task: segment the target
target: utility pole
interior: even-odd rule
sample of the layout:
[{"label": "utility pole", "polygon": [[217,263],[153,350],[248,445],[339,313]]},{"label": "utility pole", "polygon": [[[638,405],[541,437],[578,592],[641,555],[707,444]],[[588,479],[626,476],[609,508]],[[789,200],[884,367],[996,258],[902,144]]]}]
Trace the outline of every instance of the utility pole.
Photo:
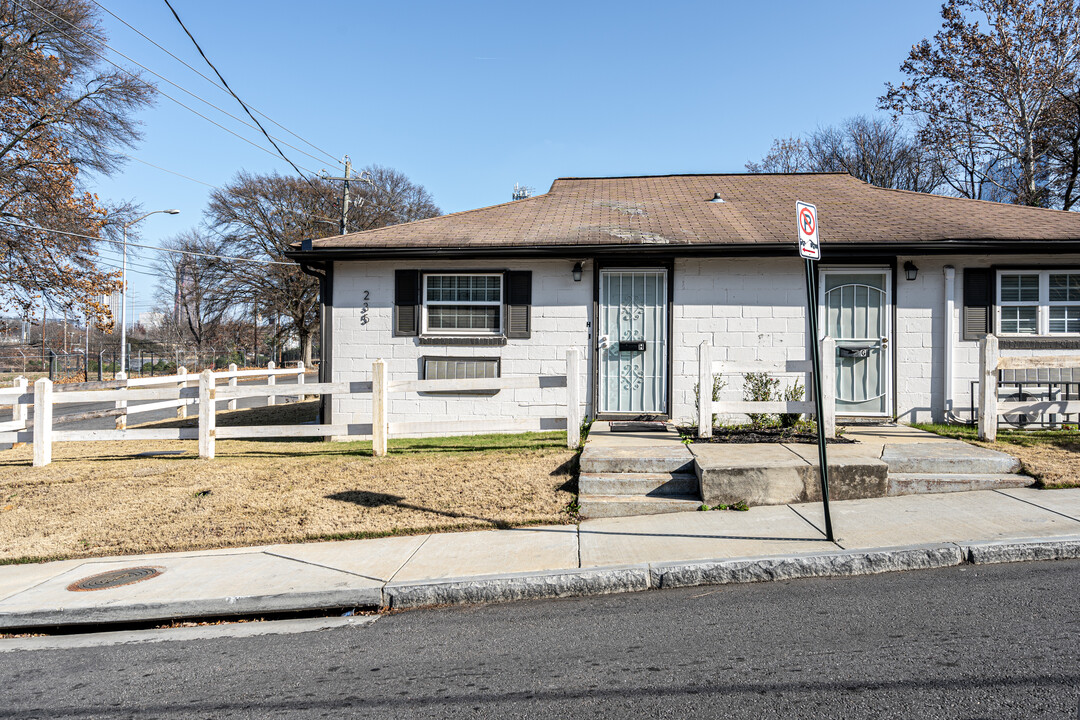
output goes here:
[{"label": "utility pole", "polygon": [[[364,182],[375,187],[374,183],[366,172],[362,173],[354,178],[351,174],[352,168],[351,160],[347,154],[344,158],[345,170],[344,177],[334,177],[324,176],[326,180],[343,182],[342,205],[342,213],[339,228],[340,235],[344,235],[348,233],[348,222],[347,215],[350,208],[351,201],[350,190],[350,181],[354,179]],[[358,205],[363,203],[362,197],[358,202]]]}]

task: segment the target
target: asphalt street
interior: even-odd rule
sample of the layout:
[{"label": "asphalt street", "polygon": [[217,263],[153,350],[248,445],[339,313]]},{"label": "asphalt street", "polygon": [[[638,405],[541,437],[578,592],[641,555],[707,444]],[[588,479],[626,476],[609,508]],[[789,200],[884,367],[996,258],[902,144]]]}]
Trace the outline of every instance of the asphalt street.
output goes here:
[{"label": "asphalt street", "polygon": [[659,591],[601,597],[416,611],[383,616],[370,625],[297,634],[0,653],[0,718],[314,718],[318,717],[623,718],[1077,718],[1080,699],[1080,560],[1045,563],[963,567],[863,577]]}]

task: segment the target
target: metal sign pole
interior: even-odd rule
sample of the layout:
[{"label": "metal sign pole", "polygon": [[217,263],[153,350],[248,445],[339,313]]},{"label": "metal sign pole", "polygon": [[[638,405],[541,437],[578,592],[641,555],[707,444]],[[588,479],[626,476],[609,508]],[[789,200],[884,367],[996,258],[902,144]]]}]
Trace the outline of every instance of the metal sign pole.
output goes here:
[{"label": "metal sign pole", "polygon": [[818,341],[818,298],[816,277],[813,260],[806,258],[805,262],[809,332],[812,363],[813,394],[815,403],[820,479],[826,537],[830,541],[835,541],[829,504],[827,451],[823,425],[824,407],[821,378],[822,361]]},{"label": "metal sign pole", "polygon": [[[796,219],[799,254],[805,259],[805,266],[807,297],[808,340],[811,351],[813,392],[815,405],[820,478],[826,538],[835,542],[829,505],[827,451],[823,425],[824,407],[821,378],[822,361],[818,341],[818,305],[817,276],[813,264],[821,258],[817,210],[815,205],[797,200],[796,205]],[[835,362],[835,358],[828,358],[828,362]]]}]

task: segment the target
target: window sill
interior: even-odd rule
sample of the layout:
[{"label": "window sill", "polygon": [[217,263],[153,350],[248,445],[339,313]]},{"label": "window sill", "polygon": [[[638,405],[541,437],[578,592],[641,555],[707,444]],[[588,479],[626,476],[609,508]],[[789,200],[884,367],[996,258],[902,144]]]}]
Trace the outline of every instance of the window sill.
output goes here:
[{"label": "window sill", "polygon": [[1063,336],[1029,336],[1025,337],[1011,336],[999,336],[999,345],[1000,349],[1019,350],[1073,350],[1080,349],[1080,336],[1067,337]]},{"label": "window sill", "polygon": [[452,336],[430,335],[420,335],[418,344],[430,346],[505,346],[508,339],[504,336]]}]

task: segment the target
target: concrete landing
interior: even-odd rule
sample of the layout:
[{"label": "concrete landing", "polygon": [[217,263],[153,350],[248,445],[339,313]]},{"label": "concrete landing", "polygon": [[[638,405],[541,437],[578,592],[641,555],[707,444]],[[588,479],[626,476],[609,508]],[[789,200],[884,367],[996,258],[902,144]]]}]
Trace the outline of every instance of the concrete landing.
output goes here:
[{"label": "concrete landing", "polygon": [[935,442],[886,444],[881,457],[888,465],[890,472],[895,473],[981,474],[1005,474],[1018,472],[1021,467],[1020,461],[1004,453],[958,441]]},{"label": "concrete landing", "polygon": [[[752,506],[809,502],[821,499],[817,446],[805,444],[760,444],[698,443],[691,446],[704,502],[710,505],[744,502]],[[884,496],[886,492],[888,469],[885,463],[873,455],[875,448],[856,445],[835,445],[828,448],[831,499],[841,500]]]}]

